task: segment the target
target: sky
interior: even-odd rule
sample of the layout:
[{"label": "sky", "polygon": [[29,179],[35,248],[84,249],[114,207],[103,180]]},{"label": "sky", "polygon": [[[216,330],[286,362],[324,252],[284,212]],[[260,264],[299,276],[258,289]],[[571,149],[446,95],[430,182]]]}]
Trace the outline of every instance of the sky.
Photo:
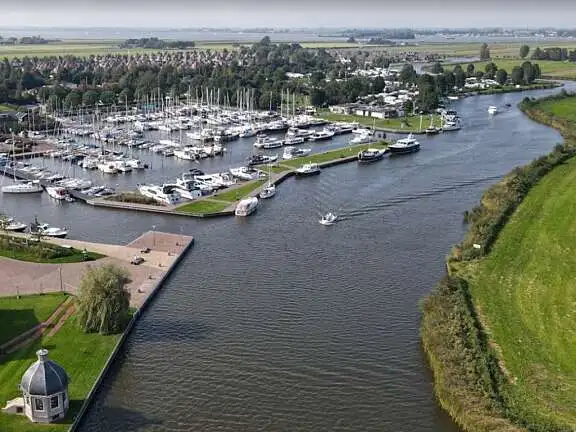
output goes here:
[{"label": "sky", "polygon": [[375,27],[414,28],[510,26],[518,27],[533,26],[549,26],[571,28],[575,26],[576,2],[567,0],[482,0],[478,1],[456,0],[294,0],[146,0],[30,0],[1,2],[0,27],[151,27],[166,28],[221,27]]}]

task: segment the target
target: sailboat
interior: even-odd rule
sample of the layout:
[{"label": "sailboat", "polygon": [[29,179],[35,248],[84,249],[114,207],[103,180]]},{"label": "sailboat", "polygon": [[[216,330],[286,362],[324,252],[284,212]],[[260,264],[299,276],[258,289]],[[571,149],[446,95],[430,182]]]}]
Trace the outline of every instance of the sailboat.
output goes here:
[{"label": "sailboat", "polygon": [[[1,189],[2,193],[24,194],[25,193],[39,193],[43,192],[42,186],[38,180],[30,181],[21,181],[17,179],[16,174],[16,169],[13,165],[14,181],[17,183],[13,184],[4,186]],[[15,155],[14,150],[15,144],[14,133],[12,133],[12,155]]]},{"label": "sailboat", "polygon": [[269,164],[268,183],[262,190],[258,196],[262,199],[266,199],[271,198],[275,195],[276,191],[275,185],[271,182],[271,164]]}]

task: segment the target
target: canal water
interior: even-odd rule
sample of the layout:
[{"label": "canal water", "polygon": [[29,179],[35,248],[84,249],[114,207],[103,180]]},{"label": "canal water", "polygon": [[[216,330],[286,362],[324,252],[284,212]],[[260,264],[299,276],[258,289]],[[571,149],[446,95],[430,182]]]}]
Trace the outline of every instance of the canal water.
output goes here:
[{"label": "canal water", "polygon": [[[291,179],[281,185],[275,198],[266,201],[253,217],[199,220],[94,208],[76,203],[55,206],[45,197],[2,197],[2,207],[21,219],[38,217],[51,223],[70,226],[74,238],[123,243],[154,226],[158,230],[195,235],[196,244],[134,329],[122,355],[103,384],[81,427],[81,431],[367,431],[454,432],[458,430],[434,400],[432,378],[419,342],[420,302],[444,273],[443,261],[451,246],[463,237],[462,212],[477,203],[483,190],[513,168],[549,151],[562,140],[557,132],[527,120],[515,106],[525,95],[540,96],[559,90],[467,98],[453,104],[465,120],[463,130],[420,140],[423,149],[417,154],[387,159],[372,165],[349,164],[326,169],[317,178]],[[318,224],[319,215],[330,210],[340,215],[342,220],[330,228]],[[491,118],[486,111],[489,105],[501,106],[504,112]]]}]

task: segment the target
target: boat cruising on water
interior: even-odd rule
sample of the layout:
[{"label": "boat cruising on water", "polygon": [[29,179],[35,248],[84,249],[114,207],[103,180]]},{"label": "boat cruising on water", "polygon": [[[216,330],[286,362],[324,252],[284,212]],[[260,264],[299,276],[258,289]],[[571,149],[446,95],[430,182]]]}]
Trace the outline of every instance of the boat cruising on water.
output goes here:
[{"label": "boat cruising on water", "polygon": [[177,204],[180,200],[180,195],[178,194],[174,185],[161,185],[163,186],[156,185],[138,184],[138,189],[141,194],[145,196],[153,199],[161,203],[166,204],[172,205]]},{"label": "boat cruising on water", "polygon": [[309,176],[316,175],[320,174],[321,170],[318,164],[314,163],[308,163],[295,170],[295,175],[298,176]]},{"label": "boat cruising on water", "polygon": [[33,181],[19,182],[14,184],[3,186],[1,190],[4,193],[20,194],[33,193],[39,193],[43,192],[43,188],[38,180]]},{"label": "boat cruising on water", "polygon": [[51,187],[46,187],[46,190],[49,196],[55,199],[60,200],[66,200],[69,195],[68,191],[65,187],[57,186],[53,186]]},{"label": "boat cruising on water", "polygon": [[331,212],[329,212],[320,219],[319,223],[323,225],[330,225],[334,224],[337,220],[337,216]]},{"label": "boat cruising on water", "polygon": [[311,153],[311,149],[307,148],[303,149],[304,148],[286,147],[283,154],[282,159],[286,160],[290,160],[298,157],[302,157],[307,155]]},{"label": "boat cruising on water", "polygon": [[411,134],[406,138],[400,139],[395,142],[388,147],[389,151],[393,154],[405,154],[412,153],[416,152],[420,150],[420,144]]},{"label": "boat cruising on water", "polygon": [[248,157],[248,164],[249,166],[265,164],[269,164],[273,163],[277,161],[279,157],[278,155],[272,155],[256,154]]},{"label": "boat cruising on water", "polygon": [[498,113],[498,108],[495,106],[489,106],[488,111],[488,112],[490,115],[494,115]]},{"label": "boat cruising on water", "polygon": [[259,200],[255,197],[245,199],[241,200],[236,207],[235,211],[235,215],[245,217],[250,215],[255,212],[259,204]]},{"label": "boat cruising on water", "polygon": [[380,160],[385,156],[386,150],[380,149],[369,148],[358,153],[358,162],[363,163],[368,163]]}]

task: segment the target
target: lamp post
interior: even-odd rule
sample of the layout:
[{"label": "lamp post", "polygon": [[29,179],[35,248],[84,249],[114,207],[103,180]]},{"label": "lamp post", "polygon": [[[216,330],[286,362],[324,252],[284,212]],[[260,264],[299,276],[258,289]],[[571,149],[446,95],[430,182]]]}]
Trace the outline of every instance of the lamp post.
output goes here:
[{"label": "lamp post", "polygon": [[152,235],[153,243],[153,248],[155,248],[155,235],[156,225],[153,225],[152,228],[153,231]]}]

